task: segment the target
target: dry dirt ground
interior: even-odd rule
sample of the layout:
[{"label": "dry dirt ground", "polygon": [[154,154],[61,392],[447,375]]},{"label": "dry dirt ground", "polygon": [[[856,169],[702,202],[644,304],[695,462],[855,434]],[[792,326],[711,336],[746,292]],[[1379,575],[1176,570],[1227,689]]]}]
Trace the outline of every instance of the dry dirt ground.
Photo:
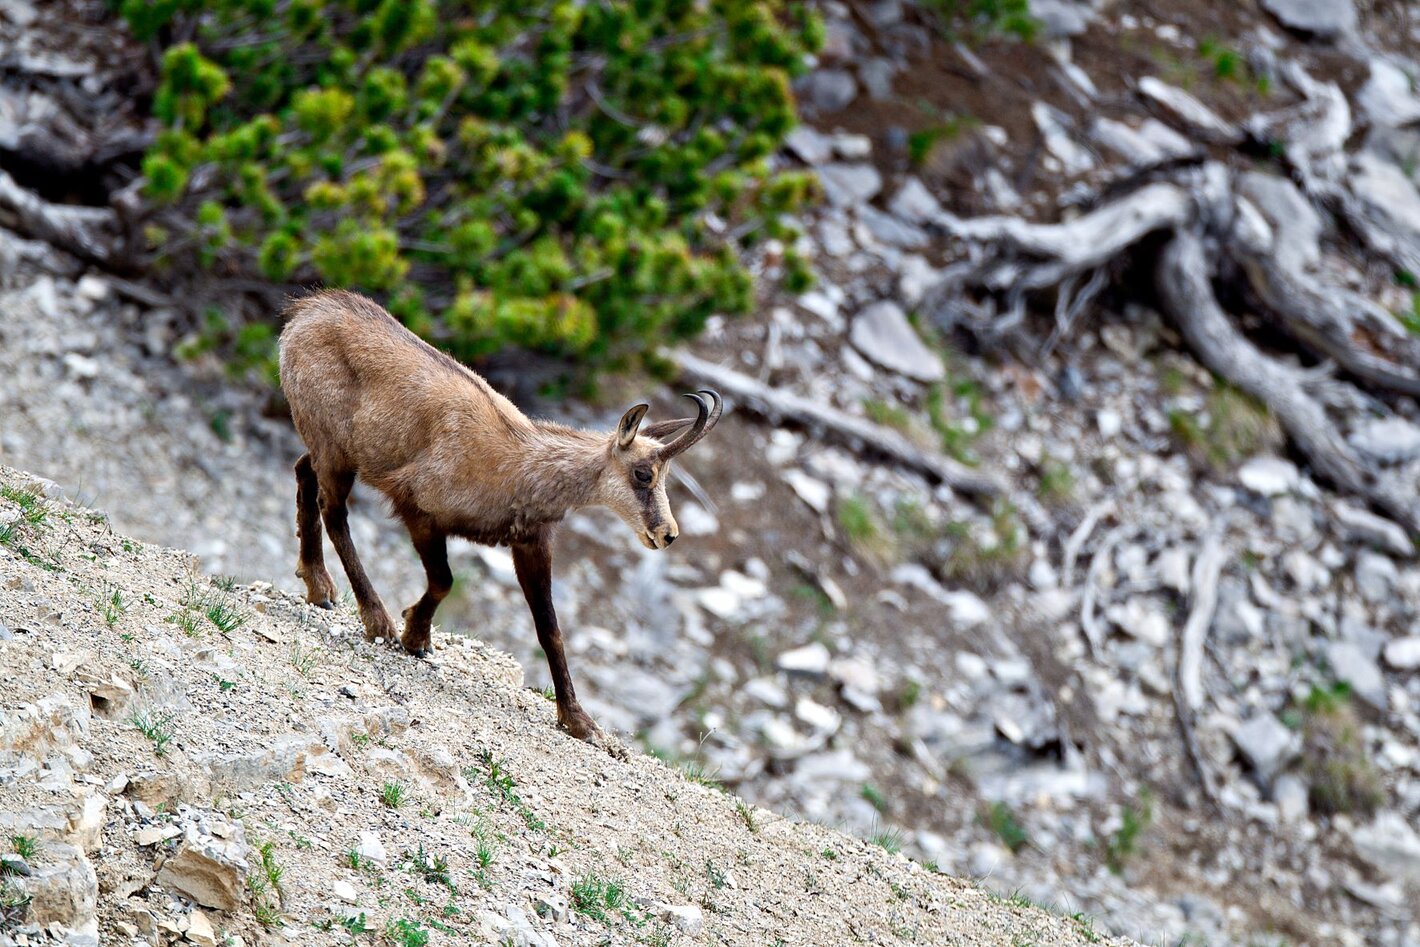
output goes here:
[{"label": "dry dirt ground", "polygon": [[0,830],[24,865],[5,880],[8,903],[32,902],[1,914],[0,943],[8,937],[98,933],[104,942],[283,943],[427,943],[604,944],[1069,944],[1101,942],[1087,919],[1062,917],[934,872],[876,844],[769,814],[633,750],[591,747],[556,731],[552,704],[524,684],[516,663],[470,639],[446,638],[433,658],[421,661],[363,639],[353,611],[322,612],[264,584],[237,588],[199,574],[190,554],[140,544],[113,533],[103,515],[44,497],[45,483],[0,467]]}]

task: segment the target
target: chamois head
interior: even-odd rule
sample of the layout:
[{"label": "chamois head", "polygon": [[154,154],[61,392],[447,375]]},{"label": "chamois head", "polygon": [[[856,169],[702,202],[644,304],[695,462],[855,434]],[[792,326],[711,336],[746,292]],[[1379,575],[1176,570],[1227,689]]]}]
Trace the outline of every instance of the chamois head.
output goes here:
[{"label": "chamois head", "polygon": [[[608,450],[609,460],[598,485],[597,502],[615,511],[648,549],[661,549],[669,546],[680,534],[665,489],[671,460],[709,433],[721,416],[723,404],[716,392],[707,389],[685,395],[697,403],[698,417],[656,423],[640,429],[649,404],[636,404],[624,414],[610,438]],[[661,439],[686,426],[691,428],[673,440],[663,443]]]}]

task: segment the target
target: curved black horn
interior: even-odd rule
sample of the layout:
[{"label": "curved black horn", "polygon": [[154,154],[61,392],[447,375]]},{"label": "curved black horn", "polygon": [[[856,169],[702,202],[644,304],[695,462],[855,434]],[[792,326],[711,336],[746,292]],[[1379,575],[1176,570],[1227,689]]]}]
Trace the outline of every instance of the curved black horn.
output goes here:
[{"label": "curved black horn", "polygon": [[[659,455],[662,460],[667,460],[683,452],[703,438],[717,423],[723,411],[723,401],[716,391],[701,388],[697,393],[687,393],[685,396],[693,400],[697,405],[698,415],[689,430],[662,448]],[[711,402],[708,406],[702,395],[707,396]]]}]

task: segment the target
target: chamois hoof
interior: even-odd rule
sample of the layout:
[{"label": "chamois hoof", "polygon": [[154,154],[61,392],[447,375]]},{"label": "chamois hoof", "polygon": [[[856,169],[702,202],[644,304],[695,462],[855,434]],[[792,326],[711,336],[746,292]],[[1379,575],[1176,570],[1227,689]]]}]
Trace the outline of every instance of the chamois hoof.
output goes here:
[{"label": "chamois hoof", "polygon": [[320,608],[327,610],[334,610],[336,606],[334,601],[330,599],[325,599],[321,601],[310,603]]}]

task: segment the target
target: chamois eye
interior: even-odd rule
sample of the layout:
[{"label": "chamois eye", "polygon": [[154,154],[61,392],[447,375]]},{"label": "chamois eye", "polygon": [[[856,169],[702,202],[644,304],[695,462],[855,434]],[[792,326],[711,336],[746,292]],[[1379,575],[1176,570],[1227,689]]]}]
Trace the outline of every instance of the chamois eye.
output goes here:
[{"label": "chamois eye", "polygon": [[634,472],[637,481],[643,484],[650,484],[653,478],[653,474],[650,470],[643,468],[636,468]]}]

